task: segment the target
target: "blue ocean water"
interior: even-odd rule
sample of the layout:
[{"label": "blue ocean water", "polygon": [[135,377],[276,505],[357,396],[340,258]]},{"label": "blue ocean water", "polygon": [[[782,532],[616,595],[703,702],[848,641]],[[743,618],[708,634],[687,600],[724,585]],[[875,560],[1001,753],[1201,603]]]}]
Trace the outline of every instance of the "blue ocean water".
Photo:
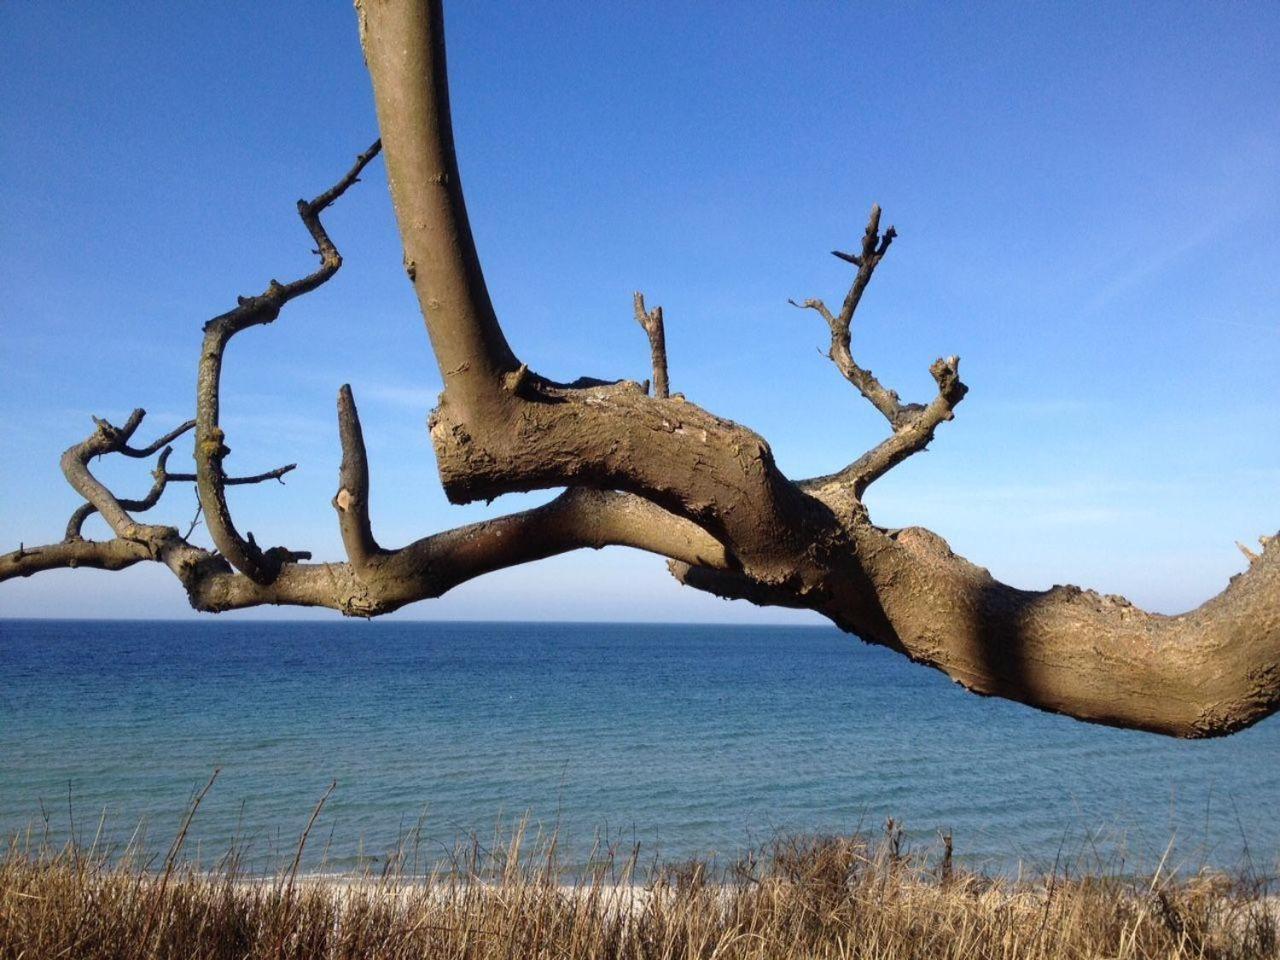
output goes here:
[{"label": "blue ocean water", "polygon": [[1280,849],[1280,720],[1274,718],[1225,741],[1185,742],[1095,727],[966,693],[942,676],[829,628],[799,627],[468,623],[254,622],[209,620],[190,622],[0,621],[0,832],[29,828],[64,837],[70,823],[88,841],[105,813],[104,838],[123,844],[142,820],[160,851],[173,835],[193,790],[222,768],[193,826],[187,851],[211,859],[240,838],[265,862],[292,847],[317,800],[338,781],[315,829],[310,868],[342,871],[376,863],[420,817],[423,850],[441,851],[469,832],[491,838],[496,825],[527,815],[534,828],[558,829],[567,863],[580,862],[598,835],[673,859],[714,854],[725,859],[779,831],[877,831],[889,815],[905,823],[911,845],[928,849],[942,829],[953,833],[958,857],[989,869],[1046,868],[1058,858],[1097,857],[1129,867],[1153,866],[1173,841],[1173,864],[1237,866],[1246,853],[1261,868],[1274,869]]}]

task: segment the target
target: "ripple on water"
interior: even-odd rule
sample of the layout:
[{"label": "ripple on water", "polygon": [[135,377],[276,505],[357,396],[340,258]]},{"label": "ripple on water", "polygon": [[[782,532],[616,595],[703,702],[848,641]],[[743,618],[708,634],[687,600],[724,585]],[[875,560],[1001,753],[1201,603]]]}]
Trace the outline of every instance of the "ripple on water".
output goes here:
[{"label": "ripple on water", "polygon": [[887,815],[907,824],[909,844],[925,848],[950,829],[959,854],[1005,870],[1070,854],[1156,862],[1173,836],[1180,856],[1226,866],[1239,860],[1244,833],[1256,861],[1272,865],[1280,846],[1280,825],[1269,815],[1280,795],[1280,724],[1273,719],[1224,742],[1184,743],[1095,727],[963,693],[945,678],[829,629],[527,624],[0,621],[0,827],[9,832],[42,821],[41,803],[55,833],[67,830],[68,791],[78,830],[106,811],[108,840],[125,843],[142,817],[157,848],[166,846],[192,793],[217,765],[224,771],[200,812],[193,836],[203,854],[248,837],[259,854],[292,850],[298,833],[332,779],[339,781],[321,819],[328,866],[338,870],[384,856],[421,818],[423,846],[444,851],[458,835],[487,835],[528,815],[533,830],[559,831],[566,857],[580,863],[601,832],[680,858],[714,851],[725,856],[780,829],[802,831],[879,830]]}]

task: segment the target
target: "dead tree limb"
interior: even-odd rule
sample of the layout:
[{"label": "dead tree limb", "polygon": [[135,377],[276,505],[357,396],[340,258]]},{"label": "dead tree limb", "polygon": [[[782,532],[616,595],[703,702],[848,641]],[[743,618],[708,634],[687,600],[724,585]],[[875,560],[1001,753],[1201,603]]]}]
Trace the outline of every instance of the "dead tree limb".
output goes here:
[{"label": "dead tree limb", "polygon": [[280,546],[264,551],[258,547],[251,533],[242,538],[234,526],[226,499],[223,461],[230,451],[219,423],[221,372],[225,350],[232,337],[249,327],[272,323],[288,302],[319,287],[334,275],[341,266],[341,256],[321,222],[320,214],[358,180],[361,172],[380,151],[382,142],[376,140],[337,183],[311,201],[298,200],[298,213],[316,245],[321,262],[314,272],[284,285],[273,279],[261,295],[240,298],[236,308],[206,322],[198,372],[195,452],[197,487],[210,536],[219,551],[237,569],[257,583],[267,584],[278,574],[281,564],[308,556]]},{"label": "dead tree limb", "polygon": [[651,311],[646,310],[642,292],[635,292],[634,297],[634,311],[637,322],[646,334],[650,345],[653,376],[653,396],[664,399],[669,397],[668,365],[666,347],[663,311],[661,306],[656,307]]},{"label": "dead tree limb", "polygon": [[[170,482],[195,482],[197,478],[194,473],[172,473],[167,470],[167,461],[172,452],[172,447],[165,446],[152,473],[153,485],[147,494],[139,499],[120,499],[116,502],[128,513],[146,512],[156,505]],[[283,483],[283,477],[296,468],[297,464],[289,464],[252,476],[223,478],[224,486],[255,484],[275,479]],[[85,521],[98,511],[94,503],[86,502],[74,511],[68,522],[64,540],[69,541],[82,539],[82,528]],[[172,439],[194,426],[194,420],[189,422],[166,438]],[[123,447],[117,452],[130,456],[142,456]]]},{"label": "dead tree limb", "polygon": [[855,362],[852,350],[852,320],[874,273],[898,233],[892,226],[880,234],[881,208],[873,205],[858,255],[832,251],[836,257],[857,267],[857,272],[838,315],[833,315],[822,300],[790,301],[793,305],[817,311],[829,325],[831,340],[828,355],[843,375],[887,420],[893,432],[890,437],[837,473],[801,482],[802,488],[827,501],[847,497],[858,503],[869,485],[911,455],[925,448],[942,422],[953,419],[955,407],[969,390],[959,379],[959,356],[939,358],[930,366],[930,372],[938,386],[937,396],[927,404],[904,404],[896,391],[884,387],[871,371]]}]

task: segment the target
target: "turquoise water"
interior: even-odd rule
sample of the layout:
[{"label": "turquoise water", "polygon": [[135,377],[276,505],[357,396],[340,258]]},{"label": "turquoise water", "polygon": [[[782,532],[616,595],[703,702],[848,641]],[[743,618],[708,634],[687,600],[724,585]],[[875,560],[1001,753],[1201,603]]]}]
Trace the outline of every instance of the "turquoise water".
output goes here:
[{"label": "turquoise water", "polygon": [[423,814],[421,850],[440,850],[471,831],[490,838],[496,825],[527,814],[535,827],[558,828],[569,863],[582,860],[597,835],[667,857],[728,856],[779,831],[878,829],[889,814],[905,823],[912,846],[928,849],[941,829],[953,832],[958,855],[994,870],[1051,865],[1059,854],[1153,865],[1174,840],[1173,863],[1235,866],[1245,852],[1269,870],[1280,852],[1280,721],[1274,718],[1225,741],[1183,742],[1090,726],[965,693],[940,675],[828,628],[716,626],[209,621],[192,622],[0,621],[0,831],[33,828],[64,837],[70,823],[88,841],[105,811],[104,837],[123,844],[143,819],[158,850],[172,837],[191,793],[218,767],[223,771],[198,814],[188,850],[208,858],[241,837],[262,863],[291,848],[317,800],[338,781],[313,834],[311,869],[342,870],[377,862]]}]

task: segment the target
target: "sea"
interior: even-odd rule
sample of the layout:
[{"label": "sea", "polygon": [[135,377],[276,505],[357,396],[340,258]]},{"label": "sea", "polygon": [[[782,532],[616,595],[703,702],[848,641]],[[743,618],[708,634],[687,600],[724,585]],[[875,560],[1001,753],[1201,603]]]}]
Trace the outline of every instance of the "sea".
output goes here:
[{"label": "sea", "polygon": [[673,862],[704,856],[725,864],[779,836],[859,832],[878,837],[892,817],[907,850],[928,858],[948,833],[960,862],[985,871],[1250,869],[1273,874],[1280,858],[1280,718],[1270,719],[1225,740],[1189,742],[1094,726],[966,692],[944,676],[828,627],[552,623],[255,621],[212,619],[174,622],[0,620],[0,833],[25,844],[77,841],[104,849],[147,848],[163,856],[196,795],[218,772],[190,825],[182,855],[204,864],[235,848],[249,867],[266,872],[289,860],[317,806],[302,869],[335,873],[375,871],[413,844],[415,863],[454,856],[459,844],[502,845],[520,825],[533,843],[554,837],[560,862],[571,872],[607,854]]}]

